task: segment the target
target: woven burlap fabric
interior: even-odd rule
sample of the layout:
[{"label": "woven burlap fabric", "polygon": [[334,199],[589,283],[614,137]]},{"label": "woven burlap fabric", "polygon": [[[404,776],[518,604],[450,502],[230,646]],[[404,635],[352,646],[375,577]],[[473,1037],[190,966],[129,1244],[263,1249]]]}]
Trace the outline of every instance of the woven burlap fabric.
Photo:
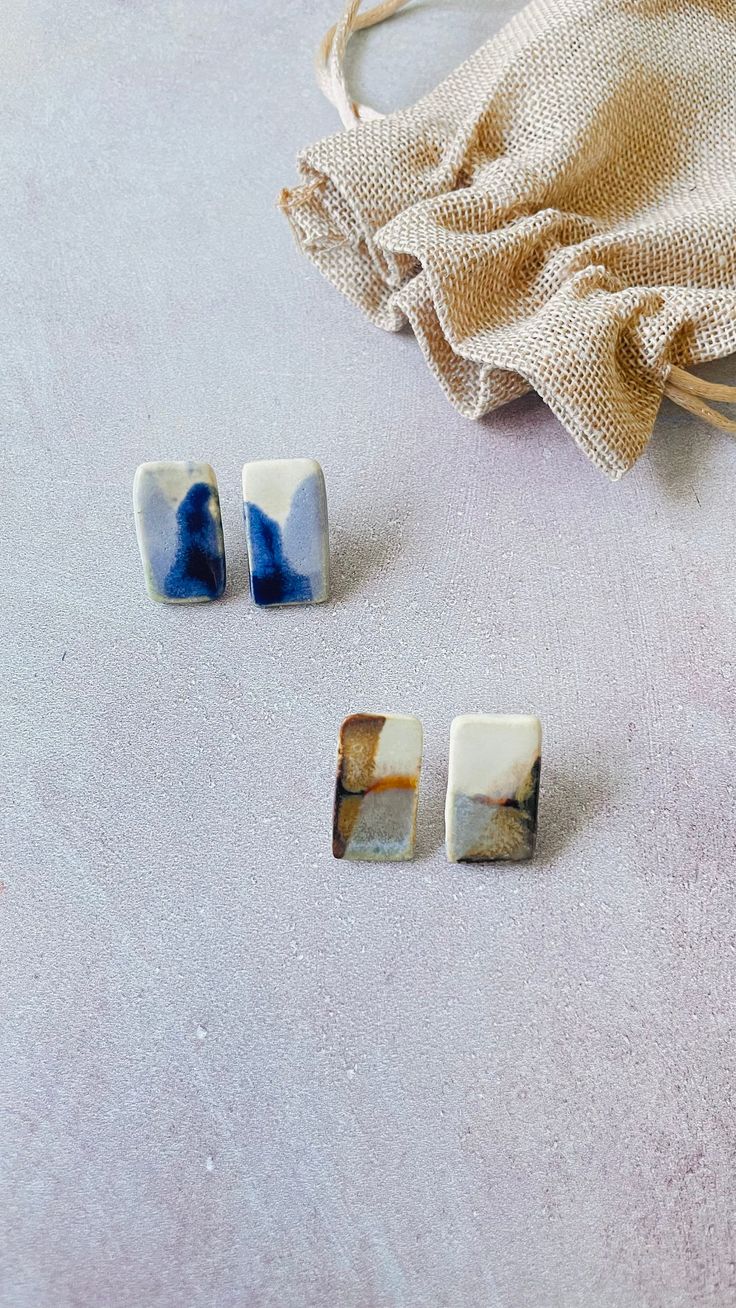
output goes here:
[{"label": "woven burlap fabric", "polygon": [[301,247],[336,287],[381,327],[396,331],[409,321],[435,376],[460,412],[475,419],[532,387],[543,398],[586,454],[614,479],[631,467],[649,440],[670,370],[736,352],[736,0],[536,0],[417,105],[335,134],[305,150],[298,161],[302,184],[281,198]]}]

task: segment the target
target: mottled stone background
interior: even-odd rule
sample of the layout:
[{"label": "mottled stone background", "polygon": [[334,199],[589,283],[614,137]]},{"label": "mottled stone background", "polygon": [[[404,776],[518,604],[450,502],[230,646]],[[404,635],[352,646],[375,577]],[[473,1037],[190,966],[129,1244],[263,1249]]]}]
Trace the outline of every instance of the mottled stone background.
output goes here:
[{"label": "mottled stone background", "polygon": [[[607,483],[533,396],[474,426],[449,408],[410,337],[375,331],[298,255],[274,201],[300,146],[338,126],[312,82],[311,56],[337,0],[69,0],[5,0],[0,48],[0,393],[3,441],[3,752],[0,1301],[4,1308],[706,1308],[736,1304],[734,1054],[734,721],[736,444],[666,406],[649,455],[619,486]],[[448,722],[461,710],[538,710],[546,728],[539,860],[524,869],[449,866],[440,847]],[[408,866],[360,867],[331,860],[329,814],[337,725],[354,708],[418,712],[427,730],[418,860]],[[257,612],[246,595],[239,481],[243,459],[311,454],[325,465],[333,528],[334,598],[327,608]],[[132,525],[131,478],[139,460],[193,455],[213,461],[220,477],[231,583],[227,600],[214,607],[162,609],[146,599]],[[356,42],[351,71],[360,95],[387,109],[415,99],[488,35],[512,5],[428,0]],[[709,372],[736,381],[732,363]]]}]

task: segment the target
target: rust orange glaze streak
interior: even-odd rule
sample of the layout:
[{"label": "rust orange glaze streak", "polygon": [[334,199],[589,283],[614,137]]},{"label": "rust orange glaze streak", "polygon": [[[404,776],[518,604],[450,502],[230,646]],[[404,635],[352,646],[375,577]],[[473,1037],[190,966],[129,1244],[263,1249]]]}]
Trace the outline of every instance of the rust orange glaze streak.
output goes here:
[{"label": "rust orange glaze streak", "polygon": [[396,775],[390,775],[379,779],[370,785],[365,792],[366,794],[379,792],[389,789],[416,789],[417,783],[417,777],[398,774]]}]

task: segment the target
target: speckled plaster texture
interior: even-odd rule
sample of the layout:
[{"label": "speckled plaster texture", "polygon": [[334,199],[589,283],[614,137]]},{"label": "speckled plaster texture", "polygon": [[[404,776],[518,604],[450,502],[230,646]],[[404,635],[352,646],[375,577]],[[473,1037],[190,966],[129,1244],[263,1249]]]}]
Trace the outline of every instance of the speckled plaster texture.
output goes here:
[{"label": "speckled plaster texture", "polygon": [[[311,50],[336,11],[328,0],[259,6],[249,0],[161,0],[156,5],[95,0],[5,6],[1,49],[0,382],[3,439],[2,732],[0,1291],[2,1308],[709,1308],[736,1303],[734,781],[735,539],[736,445],[667,407],[648,456],[619,486],[607,483],[532,396],[473,426],[450,409],[409,336],[374,331],[301,259],[273,202],[299,148],[337,125],[312,85]],[[448,726],[456,713],[537,711],[546,731],[538,852],[531,866],[448,866],[441,843]],[[332,861],[329,824],[338,723],[356,707],[418,713],[426,732],[416,862],[367,868]],[[239,473],[246,458],[314,456],[326,470],[332,528],[333,599],[321,607],[259,612],[248,598]],[[152,605],[144,593],[130,505],[133,470],[143,459],[207,458],[219,476],[228,560],[227,598],[190,609]],[[428,2],[358,40],[351,74],[361,96],[386,109],[413,100],[484,39],[511,7]],[[727,362],[709,375],[736,382]]]}]

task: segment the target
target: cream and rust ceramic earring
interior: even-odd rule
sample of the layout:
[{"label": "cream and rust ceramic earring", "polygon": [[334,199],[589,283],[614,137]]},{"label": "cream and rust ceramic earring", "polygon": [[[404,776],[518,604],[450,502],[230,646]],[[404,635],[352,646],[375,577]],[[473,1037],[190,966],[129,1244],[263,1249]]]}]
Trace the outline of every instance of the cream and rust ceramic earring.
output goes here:
[{"label": "cream and rust ceramic earring", "polygon": [[412,859],[414,852],[416,820],[423,740],[422,725],[416,717],[394,714],[356,713],[346,719],[340,729],[333,820],[333,854],[337,858],[386,862]]},{"label": "cream and rust ceramic earring", "polygon": [[464,715],[454,719],[451,726],[446,811],[446,848],[448,860],[455,862],[522,861],[533,857],[536,833],[541,756],[541,724],[537,717],[529,715]]}]

